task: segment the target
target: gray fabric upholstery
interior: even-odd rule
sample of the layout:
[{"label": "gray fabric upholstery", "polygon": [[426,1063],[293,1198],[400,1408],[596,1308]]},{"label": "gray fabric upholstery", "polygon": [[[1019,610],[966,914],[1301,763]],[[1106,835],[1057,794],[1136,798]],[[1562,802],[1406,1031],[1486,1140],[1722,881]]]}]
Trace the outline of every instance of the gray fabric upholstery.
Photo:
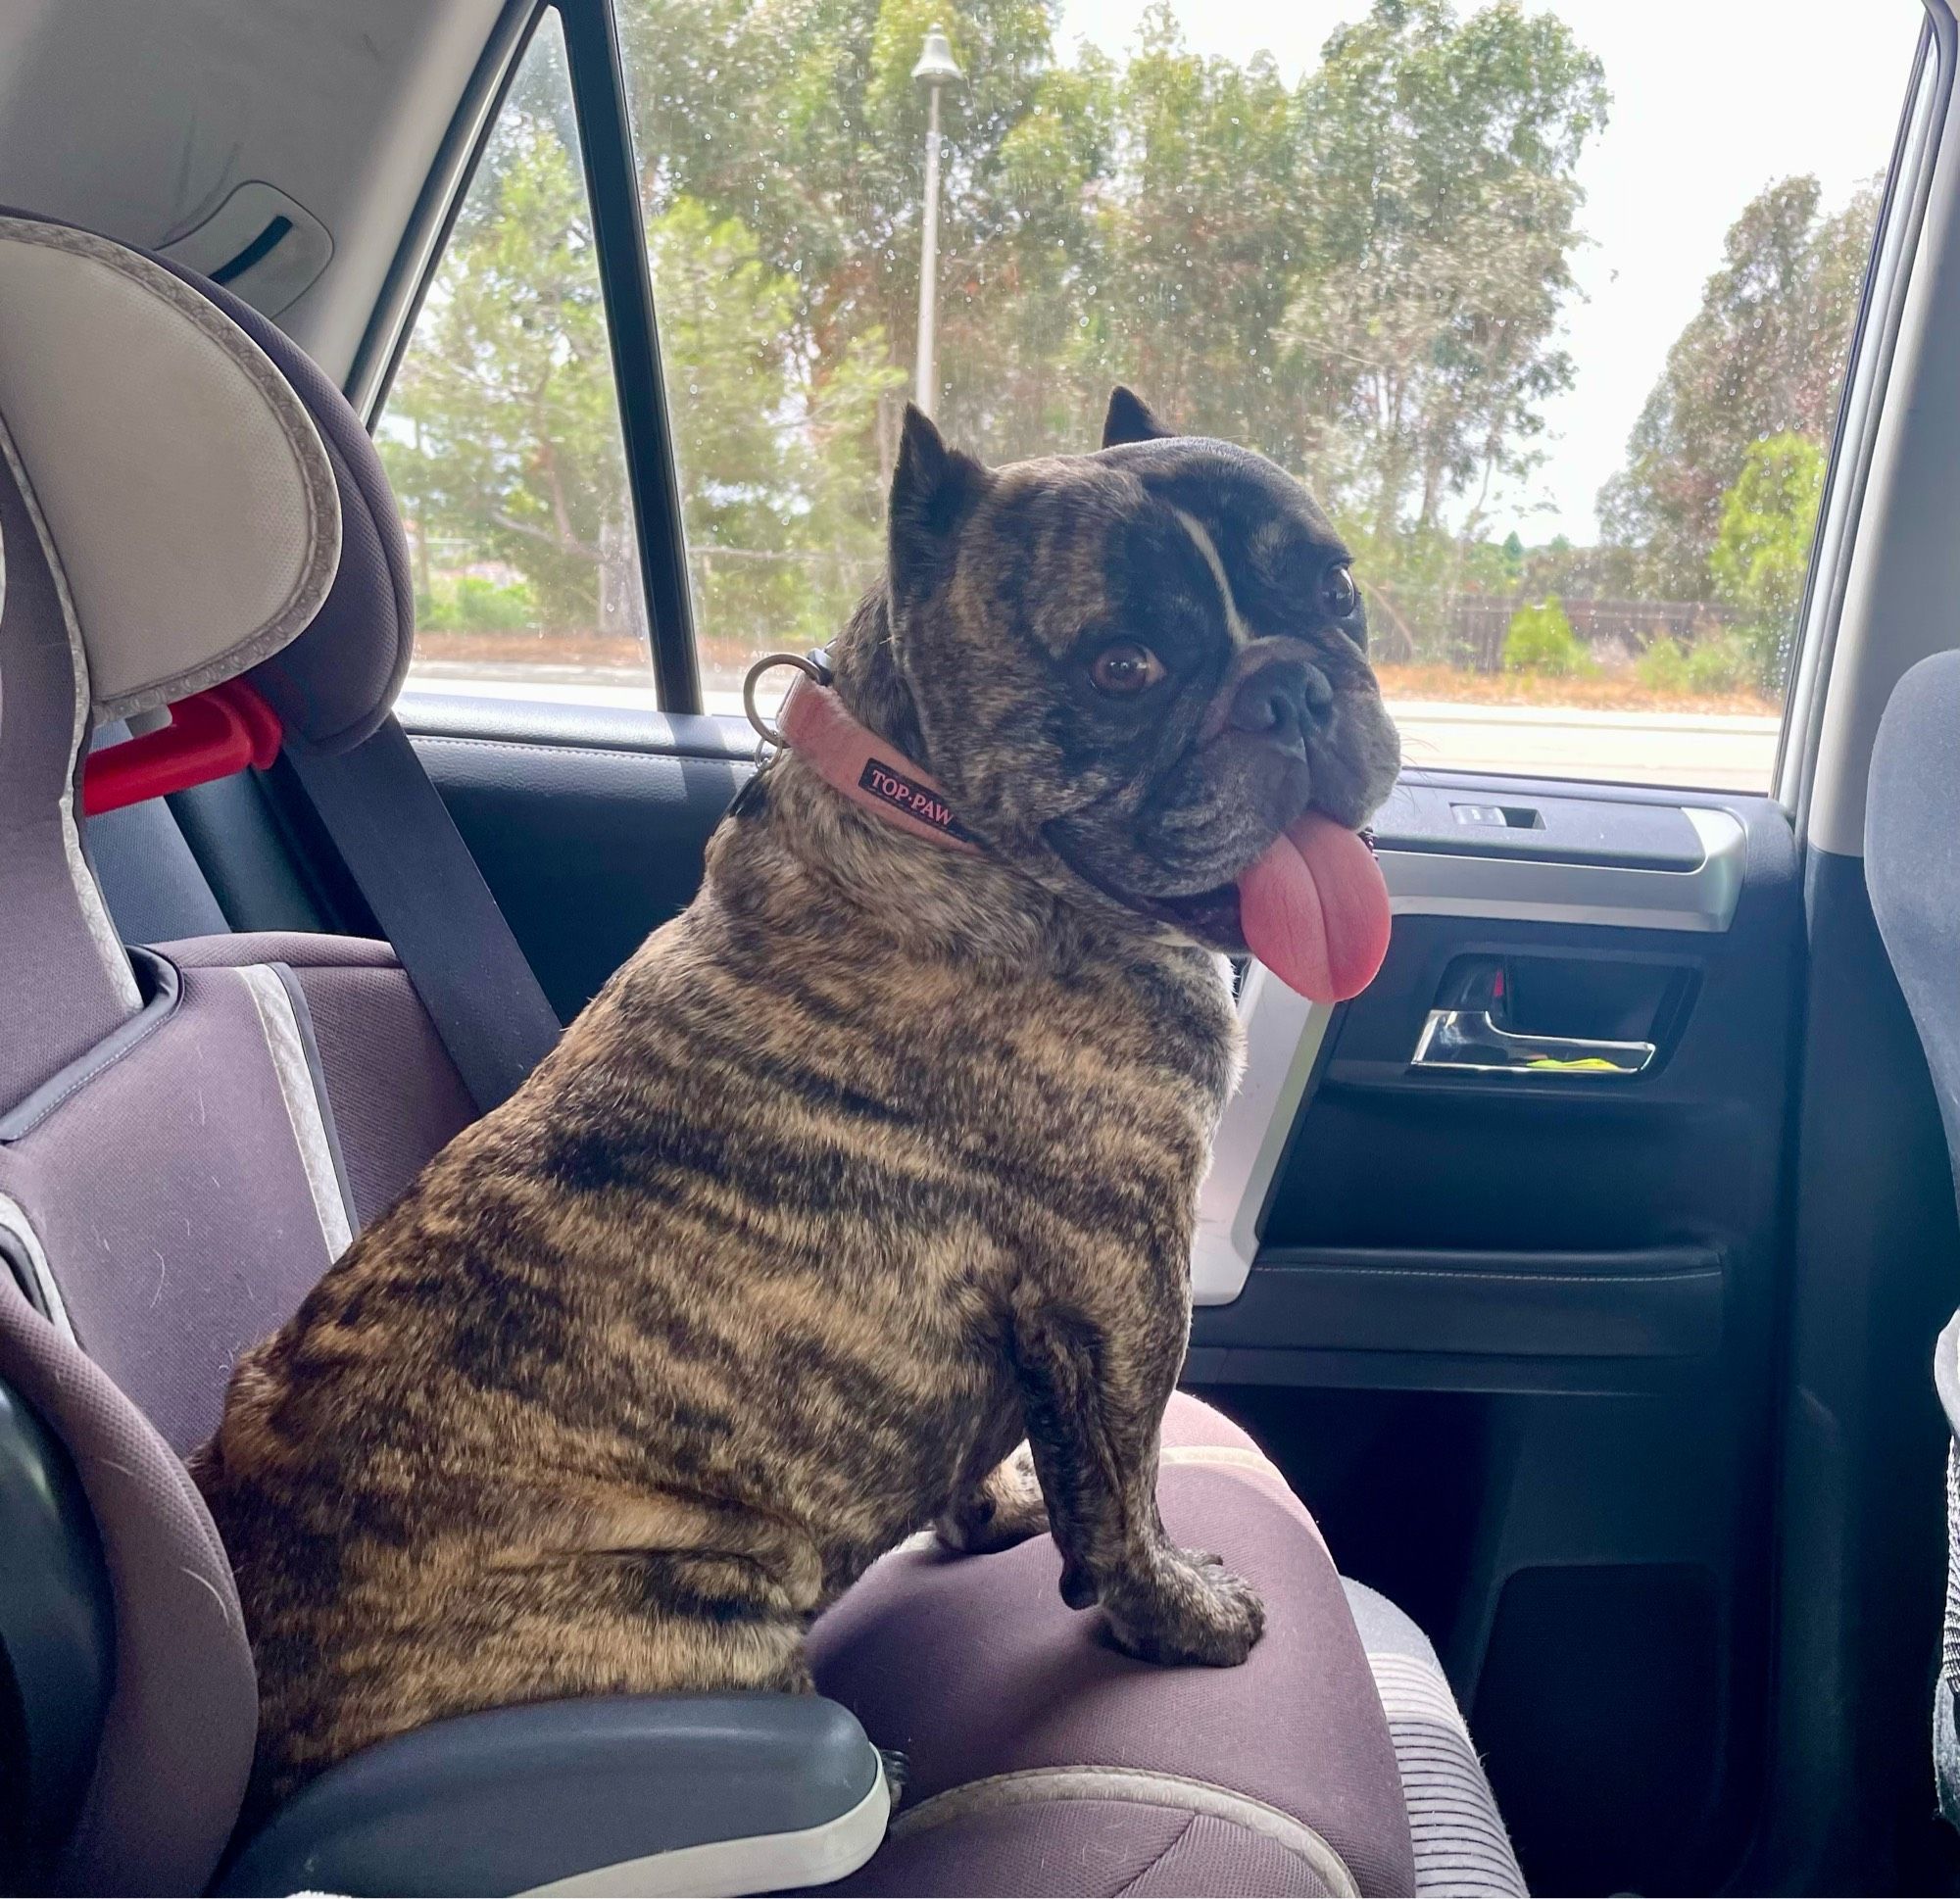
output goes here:
[{"label": "gray fabric upholstery", "polygon": [[390,1206],[429,1158],[474,1118],[474,1107],[425,1011],[388,946],[370,940],[284,933],[258,933],[166,945],[165,951],[187,967],[272,961],[292,966],[306,997],[358,1219],[365,1226]]},{"label": "gray fabric upholstery", "polygon": [[[283,1322],[347,1241],[351,1216],[331,1107],[340,1096],[370,1213],[470,1114],[460,1084],[385,945],[215,938],[178,967],[150,960],[146,993],[96,885],[77,805],[79,758],[96,717],[216,682],[265,657],[319,607],[312,657],[268,680],[285,717],[328,743],[349,742],[385,711],[407,660],[411,609],[400,533],[371,444],[325,378],[234,299],[192,297],[186,277],[103,241],[0,218],[0,246],[120,301],[109,323],[80,311],[76,333],[123,333],[153,299],[176,362],[214,374],[242,408],[216,414],[190,458],[236,447],[250,486],[254,454],[292,450],[283,498],[242,498],[239,511],[266,571],[199,575],[225,548],[174,544],[150,566],[158,612],[167,650],[145,654],[127,583],[127,524],[89,512],[71,468],[56,468],[71,536],[88,556],[87,587],[73,588],[34,494],[34,469],[0,432],[0,967],[6,971],[5,1032],[0,1034],[0,1215],[42,1311],[0,1270],[0,1372],[73,1456],[103,1545],[114,1608],[114,1690],[83,1810],[51,1872],[63,1890],[192,1891],[207,1880],[235,1820],[258,1719],[251,1662],[228,1564],[178,1456],[211,1432],[236,1353]],[[167,812],[159,806],[113,814],[95,834],[140,899],[130,927],[223,927]],[[264,625],[208,626],[206,602],[272,602]],[[100,603],[108,632],[93,679],[89,626],[75,600]],[[241,446],[228,432],[257,396],[268,423]],[[188,478],[157,458],[139,478],[158,485]],[[34,434],[42,462],[69,446],[58,428]],[[193,518],[162,486],[155,519]],[[212,492],[235,490],[239,469],[214,468]],[[18,327],[3,340],[14,368],[24,341]],[[309,1023],[309,985],[320,998],[319,1034]],[[350,526],[345,560],[335,568],[342,513]]]},{"label": "gray fabric upholstery", "polygon": [[1960,1830],[1960,1694],[1943,1669],[1935,1686],[1932,1729],[1936,1786],[1939,1811],[1949,1825]]},{"label": "gray fabric upholstery", "polygon": [[1866,819],[1866,874],[1874,914],[1926,1051],[1957,1172],[1960,1176],[1960,650],[1930,657],[1910,669],[1894,690],[1875,742]]},{"label": "gray fabric upholstery", "polygon": [[[1875,742],[1866,815],[1866,879],[1873,909],[1890,962],[1921,1038],[1960,1187],[1960,650],[1933,656],[1911,668],[1893,691]],[[1955,1734],[1955,1696],[1960,1693],[1960,1498],[1949,1460],[1947,1510],[1949,1568],[1942,1668],[1935,1693],[1933,1748],[1940,1806],[1950,1822],[1960,1826],[1960,1743]],[[1935,1381],[1951,1428],[1960,1435],[1960,1372],[1955,1369],[1960,1314],[1938,1340]]]},{"label": "gray fabric upholstery", "polygon": [[340,514],[334,474],[302,398],[238,325],[166,268],[126,246],[67,224],[0,213],[0,403],[63,563],[86,650],[90,699],[100,719],[164,706],[245,671],[294,638],[320,607],[339,559]]},{"label": "gray fabric upholstery", "polygon": [[[326,459],[302,409],[257,349],[169,276],[99,241],[40,244],[33,228],[0,219],[12,298],[92,287],[116,306],[101,324],[85,310],[52,353],[70,386],[87,380],[76,338],[133,335],[153,312],[184,386],[161,389],[119,443],[109,414],[50,414],[48,387],[34,386],[33,454],[18,452],[0,417],[0,965],[8,988],[0,1051],[0,1208],[42,1311],[0,1272],[0,1371],[73,1457],[102,1544],[114,1608],[114,1688],[82,1810],[52,1870],[64,1890],[195,1891],[208,1876],[234,1820],[257,1729],[256,1686],[231,1576],[214,1528],[176,1454],[209,1430],[235,1350],[285,1316],[330,1256],[298,1120],[318,1143],[318,1104],[296,1119],[292,1004],[263,1004],[252,973],[209,971],[182,978],[154,961],[146,998],[95,883],[78,809],[79,760],[96,718],[238,672],[291,635],[323,596],[337,547],[338,513]],[[225,517],[223,546],[176,546],[170,524],[212,517],[209,495],[233,492],[237,470],[186,501],[186,474],[139,452],[189,400],[217,388],[226,396],[186,457],[237,449],[249,489],[282,457],[283,489]],[[233,556],[241,565],[143,609],[143,592]],[[2,338],[13,391],[36,341],[16,324]],[[157,502],[142,523],[124,523],[111,502],[140,491]],[[38,502],[38,466],[64,501],[60,537]],[[86,454],[111,501],[96,514],[94,486],[64,459]],[[104,382],[147,401],[124,361]],[[168,635],[154,653],[141,645],[146,626]]]},{"label": "gray fabric upholstery", "polygon": [[[965,1558],[912,1546],[885,1558],[813,1627],[809,1653],[819,1688],[855,1711],[875,1742],[907,1754],[906,1810],[1000,1775],[1083,1767],[1140,1771],[1204,1785],[1288,1818],[1323,1841],[1360,1893],[1409,1893],[1417,1875],[1394,1749],[1343,1588],[1310,1517],[1240,1430],[1184,1395],[1171,1406],[1159,1488],[1165,1526],[1180,1544],[1218,1551],[1265,1592],[1268,1631],[1241,1669],[1161,1669],[1124,1657],[1102,1638],[1096,1616],[1071,1613],[1058,1598],[1059,1554],[1046,1536],[1000,1554]],[[1044,1870],[1032,1890],[1084,1894],[1119,1890],[1162,1816],[1141,1807],[1120,1824],[1091,1826],[1074,1813],[1053,1823],[1083,1845],[1081,1855]],[[984,1866],[966,1856],[998,1835],[975,1815],[922,1836],[888,1876],[881,1854],[861,1875],[864,1890],[991,1890]],[[1312,1890],[1290,1873],[1280,1891]]]},{"label": "gray fabric upholstery", "polygon": [[[0,1274],[0,1372],[68,1445],[105,1546],[116,1619],[115,1692],[83,1816],[53,1872],[65,1890],[196,1890],[210,1875],[235,1817],[256,1729],[256,1690],[230,1575],[208,1517],[177,1458],[212,1430],[236,1353],[286,1319],[348,1238],[351,1170],[370,1214],[470,1115],[462,1088],[386,946],[217,938],[145,998],[93,876],[77,806],[78,760],[96,715],[88,638],[22,458],[0,447],[0,961],[7,973],[6,1034],[0,1036],[0,1213],[30,1263],[44,1317]],[[382,716],[406,666],[412,622],[406,558],[376,455],[344,402],[284,339],[220,292],[200,303],[189,278],[90,238],[36,246],[30,227],[12,223],[6,241],[101,280],[115,296],[152,295],[186,352],[217,341],[242,402],[258,391],[296,458],[300,510],[320,533],[270,553],[297,564],[293,591],[319,634],[293,667],[261,679],[288,721],[327,743],[351,743]],[[130,930],[223,928],[165,809],[152,805],[100,820],[95,840],[120,866]],[[103,656],[117,706],[232,676],[293,634],[287,619],[243,631],[238,645],[192,652],[202,613],[188,586],[163,604],[178,638],[153,680],[124,611]],[[70,508],[71,525],[100,583],[122,525]],[[187,544],[154,563],[158,588],[221,551]],[[98,598],[126,608],[122,577],[110,572]],[[349,1110],[346,1152],[332,1126],[336,1095]],[[250,575],[206,592],[248,600]],[[290,983],[273,967],[278,951],[303,967]],[[309,1058],[336,1068],[332,1087],[318,1086]],[[60,455],[62,436],[42,428],[40,450]],[[318,1034],[307,1019],[310,989],[320,998]],[[183,479],[160,464],[145,479]]]},{"label": "gray fabric upholstery", "polygon": [[1345,1584],[1393,1740],[1413,1840],[1416,1893],[1423,1895],[1523,1895],[1527,1888],[1490,1786],[1434,1648],[1415,1623],[1384,1596],[1349,1580]]},{"label": "gray fabric upholstery", "polygon": [[1167,1792],[1159,1804],[1078,1799],[964,1814],[921,1831],[900,1826],[865,1869],[826,1892],[886,1895],[1056,1896],[1124,1895],[1124,1899],[1198,1894],[1227,1896],[1327,1895],[1331,1890],[1301,1854],[1241,1823],[1193,1811]]},{"label": "gray fabric upholstery", "polygon": [[341,514],[341,555],[332,587],[307,629],[250,675],[291,730],[302,733],[319,750],[334,754],[351,749],[375,732],[399,693],[412,657],[414,626],[413,575],[404,529],[373,442],[340,393],[318,367],[268,318],[220,286],[168,258],[152,260],[206,296],[259,346],[297,390],[320,434],[337,481]]},{"label": "gray fabric upholstery", "polygon": [[[1936,1783],[1940,1811],[1949,1824],[1960,1829],[1960,1724],[1955,1721],[1960,1712],[1960,1443],[1949,1443],[1946,1478],[1948,1570],[1943,1621],[1941,1665],[1934,1690],[1933,1744]],[[1960,1321],[1958,1316],[1939,1340],[1941,1357],[1949,1358],[1955,1347],[1953,1334]]]},{"label": "gray fabric upholstery", "polygon": [[150,705],[255,667],[250,676],[287,724],[329,754],[351,749],[378,728],[405,679],[413,648],[413,578],[403,529],[374,444],[337,388],[280,329],[230,292],[173,260],[105,240],[57,219],[31,218],[0,206],[0,233],[39,230],[51,241],[98,253],[148,279],[170,279],[196,294],[182,299],[225,343],[254,364],[270,405],[290,407],[284,419],[306,437],[295,447],[315,463],[305,471],[319,512],[330,587],[309,587],[297,625],[288,620],[235,659],[203,668],[177,692],[125,696]]},{"label": "gray fabric upholstery", "polygon": [[[282,1071],[268,1011],[283,990],[265,963],[292,959],[297,982],[345,986],[325,1009],[372,1193],[385,1193],[468,1116],[468,1104],[385,945],[324,938],[216,938],[185,945],[177,1004],[105,1066],[93,1050],[43,1094],[26,1129],[0,1141],[0,1193],[25,1221],[48,1264],[74,1340],[33,1311],[0,1273],[0,1368],[74,1455],[104,1540],[117,1611],[116,1694],[84,1818],[59,1869],[64,1890],[194,1891],[208,1875],[233,1823],[256,1729],[256,1690],[229,1572],[207,1515],[176,1457],[212,1429],[235,1353],[284,1320],[328,1264],[333,1249],[295,1124],[294,1091],[314,1088],[288,1047]],[[322,1137],[331,1127],[330,1102],[311,1094]]]},{"label": "gray fabric upholstery", "polygon": [[236,1351],[283,1323],[331,1261],[259,998],[237,970],[186,970],[180,1005],[135,1048],[87,1079],[22,1139],[0,1144],[0,1188],[27,1213],[52,1265],[78,1342],[181,1454],[213,1430]]},{"label": "gray fabric upholstery", "polygon": [[89,731],[86,662],[55,555],[34,511],[27,475],[16,466],[0,416],[0,864],[5,870],[4,896],[0,896],[0,965],[14,994],[33,1004],[9,1009],[0,1045],[0,1113],[136,1012],[136,987],[82,853],[75,801],[76,758]]},{"label": "gray fabric upholstery", "polygon": [[0,1273],[0,1369],[74,1456],[106,1552],[116,1611],[115,1693],[82,1821],[57,1869],[62,1890],[182,1891],[200,1888],[229,1834],[248,1770],[258,1712],[250,1657],[223,1550],[177,1456],[211,1431],[236,1352],[283,1321],[346,1241],[347,1222],[332,1170],[330,1118],[305,1061],[305,1026],[275,969],[217,962],[182,970],[173,1006],[166,989],[130,1029],[87,1054],[0,1125],[0,1212],[27,1233],[58,1290],[62,1327],[33,1311]]},{"label": "gray fabric upholstery", "polygon": [[206,1508],[177,1458],[106,1375],[24,1300],[7,1273],[0,1270],[0,1370],[70,1450],[97,1520],[115,1601],[117,1651],[114,1688],[95,1771],[78,1823],[58,1868],[63,1889],[75,1892],[169,1893],[201,1890],[230,1829],[248,1775],[257,1727],[256,1683],[231,1573]]}]

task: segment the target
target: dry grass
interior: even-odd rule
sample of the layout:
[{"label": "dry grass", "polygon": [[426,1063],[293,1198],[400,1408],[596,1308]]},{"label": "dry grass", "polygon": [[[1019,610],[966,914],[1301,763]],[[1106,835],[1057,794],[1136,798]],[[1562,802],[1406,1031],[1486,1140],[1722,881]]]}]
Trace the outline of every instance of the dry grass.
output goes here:
[{"label": "dry grass", "polygon": [[[1439,666],[1383,664],[1377,669],[1385,694],[1392,700],[1632,711],[1650,710],[1779,716],[1782,705],[1753,692],[1662,694],[1644,688],[1630,670],[1610,670],[1593,677],[1557,679],[1523,673],[1483,673]],[[638,642],[607,638],[591,633],[483,633],[432,631],[417,636],[421,658],[515,668],[528,664],[567,667],[590,666],[633,673],[648,669],[648,656]],[[710,669],[738,680],[753,652],[741,643],[706,641],[704,655]]]},{"label": "dry grass", "polygon": [[423,659],[504,666],[593,666],[632,670],[649,666],[647,650],[638,640],[614,638],[588,631],[528,631],[493,632],[439,630],[417,630],[416,651]]},{"label": "dry grass", "polygon": [[1724,693],[1659,693],[1644,687],[1630,670],[1611,670],[1588,678],[1554,678],[1523,673],[1480,673],[1439,665],[1380,665],[1377,670],[1384,694],[1392,700],[1630,711],[1644,710],[1780,716],[1782,704],[1746,690]]}]

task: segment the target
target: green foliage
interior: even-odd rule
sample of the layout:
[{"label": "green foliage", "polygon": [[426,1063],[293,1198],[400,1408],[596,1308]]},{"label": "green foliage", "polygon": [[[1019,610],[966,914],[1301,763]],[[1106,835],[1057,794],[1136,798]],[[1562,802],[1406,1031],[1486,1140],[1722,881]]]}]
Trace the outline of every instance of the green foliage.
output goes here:
[{"label": "green foliage", "polygon": [[1691,692],[1710,694],[1730,693],[1764,684],[1759,658],[1749,641],[1730,631],[1711,634],[1695,642],[1687,655],[1687,684]]},{"label": "green foliage", "polygon": [[530,588],[522,583],[501,586],[479,576],[462,575],[453,582],[438,581],[429,593],[417,595],[416,609],[417,628],[432,631],[518,631],[534,627],[539,619],[537,604]]},{"label": "green foliage", "polygon": [[1534,466],[1544,402],[1572,385],[1573,365],[1553,343],[1579,242],[1577,161],[1605,121],[1609,101],[1599,64],[1555,17],[1503,0],[1460,20],[1446,0],[1378,0],[1362,22],[1337,29],[1299,94],[1302,126],[1298,182],[1305,218],[1283,340],[1311,393],[1315,427],[1308,446],[1321,483],[1383,535],[1409,516],[1422,528],[1436,526],[1449,498]]},{"label": "green foliage", "polygon": [[698,619],[704,630],[739,628],[744,636],[817,643],[830,636],[874,570],[878,556],[875,424],[879,401],[903,379],[884,360],[882,332],[858,339],[818,384],[795,349],[794,321],[799,293],[794,277],[764,263],[757,236],[736,218],[716,218],[699,201],[680,196],[648,229],[653,266],[661,286],[661,322]]},{"label": "green foliage", "polygon": [[555,41],[541,34],[525,79],[498,123],[394,386],[381,447],[387,472],[425,555],[428,537],[466,543],[472,559],[502,561],[523,573],[546,627],[602,626],[637,632],[637,578],[597,263],[583,184],[555,107],[566,84]]},{"label": "green foliage", "polygon": [[1635,677],[1647,691],[1668,696],[1724,695],[1751,690],[1760,684],[1759,664],[1747,641],[1731,630],[1707,631],[1685,646],[1664,632],[1656,635],[1634,665]]},{"label": "green foliage", "polygon": [[1793,632],[1823,491],[1826,456],[1814,441],[1787,431],[1750,444],[1740,473],[1723,500],[1720,530],[1708,561],[1719,598],[1740,612],[1738,632],[1759,685],[1774,689],[1783,674],[1785,649]]},{"label": "green foliage", "polygon": [[[1240,62],[1192,52],[1168,4],[1151,7],[1127,58],[1058,47],[1054,0],[618,0],[697,614],[711,663],[732,669],[743,648],[825,639],[880,566],[882,511],[916,332],[925,99],[909,73],[927,28],[942,18],[967,81],[945,92],[938,414],[951,435],[996,462],[1088,444],[1111,380],[1131,380],[1177,425],[1248,441],[1305,476],[1350,539],[1384,657],[1491,663],[1489,634],[1450,614],[1459,598],[1625,598],[1643,586],[1700,598],[1748,444],[1769,429],[1821,437],[1855,293],[1870,198],[1827,218],[1810,179],[1775,185],[1739,219],[1700,314],[1676,345],[1610,497],[1610,550],[1485,539],[1481,497],[1533,468],[1546,406],[1574,377],[1557,340],[1583,237],[1578,170],[1610,104],[1599,65],[1559,20],[1512,0],[1363,0],[1298,84],[1263,55]],[[433,624],[464,620],[464,592],[431,581],[431,559],[517,570],[537,627],[643,635],[632,529],[601,296],[562,49],[546,24],[494,133],[395,388],[381,445],[415,535]],[[1773,620],[1776,561],[1741,528],[1718,583],[1759,644]],[[1503,651],[1537,670],[1591,665],[1577,640],[1514,627]]]},{"label": "green foliage", "polygon": [[1725,237],[1725,263],[1707,281],[1700,310],[1678,338],[1630,438],[1627,467],[1600,492],[1600,513],[1608,541],[1642,551],[1643,582],[1669,598],[1700,598],[1723,520],[1726,497],[1740,475],[1752,445],[1768,435],[1796,434],[1820,443],[1829,437],[1877,211],[1877,187],[1863,187],[1837,213],[1826,215],[1817,179],[1798,175],[1771,185],[1743,210]]},{"label": "green foliage", "polygon": [[[927,27],[942,19],[967,80],[945,93],[938,416],[953,436],[998,462],[1085,443],[1112,379],[1132,380],[1180,426],[1249,441],[1309,476],[1321,498],[1385,555],[1445,542],[1444,509],[1475,485],[1527,467],[1545,400],[1571,381],[1554,335],[1579,236],[1574,170],[1607,106],[1599,69],[1561,24],[1504,0],[1460,15],[1446,0],[1377,0],[1297,86],[1263,54],[1242,63],[1192,53],[1168,4],[1152,7],[1128,60],[1056,48],[1053,0],[618,0],[694,584],[703,632],[742,645],[827,636],[879,564],[879,520],[915,337],[925,100],[909,73]],[[542,34],[490,147],[397,386],[383,447],[406,509],[429,540],[519,567],[547,624],[637,631],[631,538],[593,255],[558,42]],[[1475,558],[1452,550],[1443,584],[1455,587]]]},{"label": "green foliage", "polygon": [[[541,33],[484,158],[392,395],[381,450],[425,560],[430,538],[523,572],[542,626],[644,638],[629,500],[588,207],[576,160],[561,45]],[[834,362],[815,370],[796,322],[806,299],[796,274],[770,266],[751,228],[684,194],[671,194],[648,225],[699,622],[708,629],[738,627],[744,640],[827,638],[876,567],[879,502],[878,409],[904,376],[888,363],[882,330],[850,337]],[[464,602],[428,585],[431,626],[470,624]]]},{"label": "green foliage", "polygon": [[1635,663],[1635,675],[1641,685],[1657,694],[1682,695],[1691,690],[1688,653],[1670,634],[1657,633]]},{"label": "green foliage", "polygon": [[926,98],[909,75],[927,28],[942,18],[967,81],[946,90],[940,285],[941,419],[960,438],[998,458],[1045,451],[1081,434],[1090,420],[1073,374],[1089,347],[1081,318],[1102,269],[1098,202],[1112,165],[1116,72],[1100,54],[1058,61],[1047,0],[985,0],[944,8],[932,0],[620,0],[646,203],[656,219],[684,197],[753,232],[760,262],[796,285],[785,343],[816,397],[847,363],[858,386],[872,369],[892,372],[876,395],[874,484],[888,479],[916,325]]},{"label": "green foliage", "polygon": [[1561,678],[1590,675],[1598,668],[1577,636],[1558,597],[1552,596],[1538,602],[1525,604],[1513,613],[1503,646],[1502,662],[1505,670]]}]

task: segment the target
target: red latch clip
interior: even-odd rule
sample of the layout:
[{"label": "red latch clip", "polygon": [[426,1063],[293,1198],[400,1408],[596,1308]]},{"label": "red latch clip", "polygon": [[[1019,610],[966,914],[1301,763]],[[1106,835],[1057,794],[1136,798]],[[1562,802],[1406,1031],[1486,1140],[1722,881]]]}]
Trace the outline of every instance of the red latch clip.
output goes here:
[{"label": "red latch clip", "polygon": [[249,766],[267,769],[278,755],[284,736],[278,715],[255,688],[242,680],[231,680],[172,705],[170,725],[89,755],[84,761],[82,787],[83,812],[92,816],[230,775]]}]

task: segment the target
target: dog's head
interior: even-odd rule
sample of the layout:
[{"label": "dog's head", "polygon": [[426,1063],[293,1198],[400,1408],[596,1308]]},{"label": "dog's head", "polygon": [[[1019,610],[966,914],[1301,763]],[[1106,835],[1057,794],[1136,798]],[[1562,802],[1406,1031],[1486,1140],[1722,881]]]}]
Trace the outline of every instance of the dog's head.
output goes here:
[{"label": "dog's head", "polygon": [[[1055,892],[1168,925],[1214,950],[1253,949],[1273,963],[1271,902],[1326,903],[1365,851],[1352,837],[1393,786],[1400,749],[1365,655],[1367,625],[1346,548],[1305,489],[1265,457],[1220,441],[1174,435],[1126,388],[1110,404],[1100,454],[1033,460],[993,469],[947,446],[929,419],[909,409],[890,499],[889,655],[909,699],[924,762],[945,783],[958,816],[1000,856]],[[1271,868],[1290,835],[1322,888],[1253,894],[1249,872]]]}]

